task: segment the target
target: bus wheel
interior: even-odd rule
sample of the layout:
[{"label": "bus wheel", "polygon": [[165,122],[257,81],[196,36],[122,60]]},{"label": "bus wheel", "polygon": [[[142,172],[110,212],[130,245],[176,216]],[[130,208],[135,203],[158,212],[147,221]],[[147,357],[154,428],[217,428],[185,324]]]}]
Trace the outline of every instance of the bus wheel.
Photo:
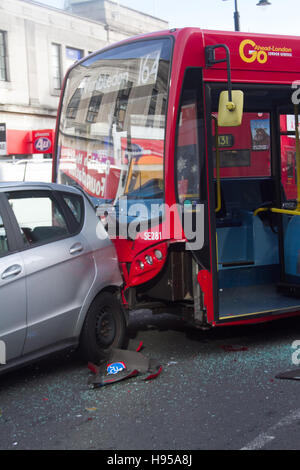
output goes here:
[{"label": "bus wheel", "polygon": [[117,296],[117,294],[109,292],[102,292],[95,298],[88,311],[82,330],[80,342],[80,353],[84,359],[91,362],[98,363],[107,357],[112,348],[127,348],[128,340],[126,333],[126,323],[125,316]]}]

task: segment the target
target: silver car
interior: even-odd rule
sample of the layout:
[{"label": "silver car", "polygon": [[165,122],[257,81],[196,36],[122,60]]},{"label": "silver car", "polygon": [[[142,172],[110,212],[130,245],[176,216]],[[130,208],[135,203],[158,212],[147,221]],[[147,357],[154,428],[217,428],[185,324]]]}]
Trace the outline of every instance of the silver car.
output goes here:
[{"label": "silver car", "polygon": [[46,183],[0,183],[0,373],[64,348],[79,345],[85,359],[93,361],[97,360],[104,350],[114,347],[122,347],[126,339],[126,318],[119,299],[119,293],[122,280],[114,247],[88,198],[80,191],[69,186]]}]

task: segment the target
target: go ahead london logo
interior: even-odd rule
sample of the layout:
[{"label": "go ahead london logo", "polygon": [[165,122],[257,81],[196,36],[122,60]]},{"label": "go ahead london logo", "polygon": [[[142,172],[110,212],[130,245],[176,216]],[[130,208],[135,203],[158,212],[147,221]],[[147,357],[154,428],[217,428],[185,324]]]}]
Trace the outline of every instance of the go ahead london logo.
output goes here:
[{"label": "go ahead london logo", "polygon": [[245,39],[240,43],[239,50],[239,54],[241,58],[244,62],[249,63],[257,62],[261,64],[265,64],[270,57],[293,57],[293,52],[292,48],[284,47],[280,47],[273,45],[261,45],[257,44],[254,40],[250,39]]}]

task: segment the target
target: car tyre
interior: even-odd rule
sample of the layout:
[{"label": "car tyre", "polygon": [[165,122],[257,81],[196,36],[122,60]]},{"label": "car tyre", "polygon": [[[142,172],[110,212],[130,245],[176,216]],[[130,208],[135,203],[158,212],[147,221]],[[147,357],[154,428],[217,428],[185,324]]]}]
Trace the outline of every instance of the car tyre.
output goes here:
[{"label": "car tyre", "polygon": [[110,351],[114,348],[126,348],[128,344],[128,338],[126,332],[126,322],[125,315],[118,297],[117,293],[107,292],[102,292],[95,298],[88,311],[82,330],[80,344],[80,353],[84,360],[97,363],[108,357]]}]

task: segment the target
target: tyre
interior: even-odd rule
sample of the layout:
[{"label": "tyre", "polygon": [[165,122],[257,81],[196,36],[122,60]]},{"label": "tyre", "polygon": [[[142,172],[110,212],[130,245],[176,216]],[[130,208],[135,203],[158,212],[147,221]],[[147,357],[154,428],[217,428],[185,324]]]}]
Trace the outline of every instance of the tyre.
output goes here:
[{"label": "tyre", "polygon": [[102,292],[95,298],[88,311],[82,330],[80,342],[80,353],[85,360],[97,363],[106,358],[112,348],[125,348],[128,343],[126,332],[126,321],[124,313],[118,297],[117,293],[106,292]]}]

